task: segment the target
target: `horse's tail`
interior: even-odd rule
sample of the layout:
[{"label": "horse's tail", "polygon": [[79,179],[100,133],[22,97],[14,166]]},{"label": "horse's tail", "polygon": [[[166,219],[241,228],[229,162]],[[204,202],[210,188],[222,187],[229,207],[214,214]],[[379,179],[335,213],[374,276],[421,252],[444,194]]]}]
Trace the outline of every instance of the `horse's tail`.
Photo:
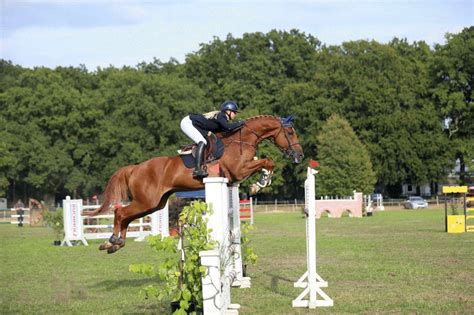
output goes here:
[{"label": "horse's tail", "polygon": [[131,173],[135,166],[136,165],[130,165],[122,168],[115,172],[110,179],[106,187],[104,194],[104,200],[101,207],[91,212],[87,213],[88,216],[94,216],[102,213],[107,211],[111,207],[117,208],[121,206],[115,205],[123,200],[128,200],[128,180]]}]

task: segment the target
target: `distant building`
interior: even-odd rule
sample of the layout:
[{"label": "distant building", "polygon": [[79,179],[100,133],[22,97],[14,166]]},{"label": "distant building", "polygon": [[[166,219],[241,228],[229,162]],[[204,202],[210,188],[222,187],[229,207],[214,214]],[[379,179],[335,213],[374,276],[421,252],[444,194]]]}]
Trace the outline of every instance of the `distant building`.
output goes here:
[{"label": "distant building", "polygon": [[[443,186],[451,185],[455,185],[459,182],[460,168],[460,163],[459,159],[455,162],[455,166],[450,172],[447,177],[447,182],[441,183],[435,183],[431,185],[430,184],[416,185],[408,184],[406,183],[402,185],[402,195],[405,196],[414,196],[414,195],[427,197],[436,195],[441,194]],[[470,172],[467,166],[465,168],[466,175],[466,179],[469,183],[474,184],[474,172]]]},{"label": "distant building", "polygon": [[7,199],[5,198],[0,198],[0,210],[6,210],[7,208]]},{"label": "distant building", "polygon": [[415,196],[413,195],[420,196],[430,196],[432,195],[431,188],[429,184],[421,185],[402,184],[402,195],[405,196]]}]

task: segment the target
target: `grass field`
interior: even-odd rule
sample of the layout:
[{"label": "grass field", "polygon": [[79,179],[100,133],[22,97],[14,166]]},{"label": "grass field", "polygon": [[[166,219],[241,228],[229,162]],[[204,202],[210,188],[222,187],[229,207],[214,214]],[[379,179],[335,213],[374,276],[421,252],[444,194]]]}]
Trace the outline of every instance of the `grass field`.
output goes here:
[{"label": "grass field", "polygon": [[[240,314],[258,314],[369,313],[474,314],[474,233],[448,234],[444,232],[444,215],[442,210],[402,210],[377,212],[374,217],[358,219],[347,218],[337,219],[324,218],[317,221],[318,272],[330,285],[325,291],[334,299],[334,307],[314,310],[291,308],[291,302],[302,290],[292,286],[305,270],[306,257],[305,242],[305,223],[300,213],[264,213],[255,215],[256,229],[251,236],[259,261],[257,265],[249,267],[252,283],[252,289],[232,289],[232,302],[242,304]],[[97,251],[98,241],[91,241],[89,247],[81,246],[70,248],[52,246],[53,231],[45,228],[24,228],[4,224],[0,226],[0,314],[169,314],[168,305],[144,299],[139,288],[157,281],[127,272],[129,264],[141,262],[153,263],[158,259],[145,242],[137,243],[130,240],[125,248],[113,255]]]}]

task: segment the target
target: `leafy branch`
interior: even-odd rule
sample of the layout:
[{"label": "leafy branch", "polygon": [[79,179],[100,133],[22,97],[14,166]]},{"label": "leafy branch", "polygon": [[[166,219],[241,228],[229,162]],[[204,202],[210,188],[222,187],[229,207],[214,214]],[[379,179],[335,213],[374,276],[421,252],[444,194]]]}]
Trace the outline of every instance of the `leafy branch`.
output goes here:
[{"label": "leafy branch", "polygon": [[255,230],[255,226],[249,224],[249,223],[246,222],[241,224],[241,248],[243,257],[243,261],[244,265],[252,264],[252,265],[256,264],[258,257],[254,252],[254,248],[250,246],[251,241],[248,235],[251,231]]},{"label": "leafy branch", "polygon": [[132,264],[128,269],[132,272],[145,275],[152,278],[158,276],[161,281],[160,285],[150,285],[144,289],[147,298],[154,297],[161,301],[168,298],[179,303],[179,309],[174,312],[174,314],[187,314],[190,310],[191,305],[194,305],[196,309],[202,308],[203,303],[202,292],[202,278],[206,275],[207,269],[201,265],[199,252],[215,248],[216,242],[210,240],[210,234],[211,230],[207,228],[207,219],[203,217],[211,212],[206,203],[201,201],[193,201],[189,206],[185,206],[179,216],[178,227],[178,236],[174,237],[167,237],[162,239],[160,235],[153,236],[149,236],[148,240],[150,247],[159,252],[164,252],[170,254],[165,260],[156,267],[149,264]]}]

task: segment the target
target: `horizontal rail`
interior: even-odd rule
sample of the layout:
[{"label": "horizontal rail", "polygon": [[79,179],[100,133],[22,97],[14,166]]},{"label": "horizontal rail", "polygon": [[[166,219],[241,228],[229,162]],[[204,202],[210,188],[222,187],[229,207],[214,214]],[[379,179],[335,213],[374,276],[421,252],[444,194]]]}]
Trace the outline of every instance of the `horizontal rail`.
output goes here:
[{"label": "horizontal rail", "polygon": [[[94,225],[83,225],[83,227],[84,229],[89,228],[113,228],[113,224],[96,224]],[[129,227],[151,227],[151,223],[131,223],[133,224],[129,224]]]}]

